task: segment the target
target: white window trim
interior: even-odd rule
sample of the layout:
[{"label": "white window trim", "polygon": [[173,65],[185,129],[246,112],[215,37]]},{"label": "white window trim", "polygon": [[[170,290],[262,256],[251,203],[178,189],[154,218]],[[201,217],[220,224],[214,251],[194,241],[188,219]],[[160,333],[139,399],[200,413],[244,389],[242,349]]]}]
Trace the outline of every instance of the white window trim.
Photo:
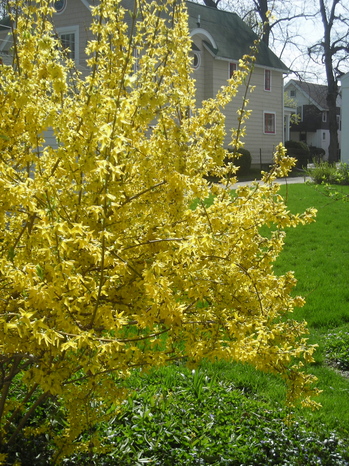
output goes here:
[{"label": "white window trim", "polygon": [[58,35],[60,38],[62,34],[74,34],[75,40],[75,55],[74,60],[76,64],[79,64],[79,25],[75,25],[77,26],[72,26],[60,27],[56,29]]},{"label": "white window trim", "polygon": [[[264,69],[264,91],[269,92],[271,92],[272,88],[272,71],[269,69]],[[269,72],[269,89],[266,88],[266,72]]]},{"label": "white window trim", "polygon": [[198,65],[194,66],[194,60],[193,58],[192,69],[195,70],[196,70],[200,68],[201,64],[201,53],[199,51],[193,50],[192,49],[191,53],[194,58],[194,55],[197,59],[197,64]]},{"label": "white window trim", "polygon": [[[276,112],[270,111],[264,111],[263,114],[263,133],[267,135],[275,135],[276,133]],[[266,130],[265,119],[265,115],[267,114],[274,115],[274,132],[267,132]]]},{"label": "white window trim", "polygon": [[328,112],[324,111],[322,113],[322,122],[325,123],[327,122],[327,113]]}]

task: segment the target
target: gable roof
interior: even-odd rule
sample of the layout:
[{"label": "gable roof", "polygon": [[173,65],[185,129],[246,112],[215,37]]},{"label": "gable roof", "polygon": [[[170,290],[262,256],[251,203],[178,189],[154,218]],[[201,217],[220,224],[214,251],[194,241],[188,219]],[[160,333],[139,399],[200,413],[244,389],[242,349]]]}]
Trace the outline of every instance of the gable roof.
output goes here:
[{"label": "gable roof", "polygon": [[[188,1],[186,2],[189,18],[189,26],[190,30],[201,28],[208,32],[214,39],[216,45],[216,49],[210,43],[205,44],[216,58],[221,58],[234,61],[238,61],[244,55],[250,53],[250,48],[258,37],[251,29],[237,14],[195,3]],[[258,47],[259,51],[256,58],[256,64],[261,66],[274,68],[287,73],[288,69],[284,63],[267,47],[265,43],[261,42]]]},{"label": "gable roof", "polygon": [[292,85],[301,92],[302,92],[305,97],[309,99],[309,102],[313,104],[319,108],[319,110],[323,111],[328,110],[328,106],[326,98],[327,96],[327,86],[325,85],[310,83],[302,81],[295,80],[291,79],[285,86],[285,90],[291,85]]}]

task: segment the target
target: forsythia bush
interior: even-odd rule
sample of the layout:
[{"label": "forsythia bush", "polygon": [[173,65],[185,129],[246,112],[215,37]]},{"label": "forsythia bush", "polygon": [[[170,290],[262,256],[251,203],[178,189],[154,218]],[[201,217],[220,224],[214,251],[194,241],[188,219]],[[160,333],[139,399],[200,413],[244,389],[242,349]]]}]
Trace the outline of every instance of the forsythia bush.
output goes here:
[{"label": "forsythia bush", "polygon": [[[93,425],[110,417],[126,394],[121,384],[133,368],[158,366],[181,358],[194,365],[204,358],[223,358],[250,363],[261,370],[281,375],[287,382],[291,401],[299,397],[309,405],[313,378],[301,371],[304,362],[311,361],[314,348],[306,344],[306,325],[283,317],[304,300],[289,295],[296,281],[291,273],[276,277],[272,265],[283,246],[284,228],[310,222],[314,212],[294,216],[288,211],[274,181],[277,175],[286,174],[293,163],[279,146],[274,169],[263,177],[266,184],[239,188],[233,198],[225,187],[210,186],[204,177],[208,172],[222,175],[233,167],[223,167],[225,129],[222,111],[249,72],[249,58],[241,62],[240,70],[215,97],[196,109],[189,55],[191,48],[184,4],[175,0],[156,2],[137,0],[129,12],[117,0],[103,0],[93,10],[92,39],[87,46],[90,73],[82,79],[62,49],[52,27],[50,1],[39,0],[14,4],[13,54],[14,64],[0,68],[0,254],[0,302],[1,370],[0,433],[2,453],[6,453],[24,428],[28,435],[50,431],[52,425],[30,428],[30,419],[48,399],[58,400],[65,420],[61,431],[51,438],[57,449],[56,461],[79,447],[72,442],[80,437],[80,448],[99,449]],[[261,227],[273,226],[272,233],[262,236]],[[203,202],[211,193],[215,197],[211,206]],[[55,143],[44,142],[48,133]]]}]

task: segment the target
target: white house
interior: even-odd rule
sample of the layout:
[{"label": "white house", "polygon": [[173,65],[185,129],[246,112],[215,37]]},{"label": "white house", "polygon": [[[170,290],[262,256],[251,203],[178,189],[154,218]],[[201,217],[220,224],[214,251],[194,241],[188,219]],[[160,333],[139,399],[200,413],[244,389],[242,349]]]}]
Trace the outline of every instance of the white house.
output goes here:
[{"label": "white house", "polygon": [[[325,150],[325,159],[328,155],[329,137],[330,139],[328,116],[329,109],[326,101],[327,89],[326,85],[317,84],[291,79],[285,86],[285,91],[290,99],[294,101],[299,119],[298,122],[291,125],[290,134],[290,139],[304,142],[309,145]],[[339,139],[341,122],[340,117],[341,97],[337,98],[337,118],[339,130]]]}]

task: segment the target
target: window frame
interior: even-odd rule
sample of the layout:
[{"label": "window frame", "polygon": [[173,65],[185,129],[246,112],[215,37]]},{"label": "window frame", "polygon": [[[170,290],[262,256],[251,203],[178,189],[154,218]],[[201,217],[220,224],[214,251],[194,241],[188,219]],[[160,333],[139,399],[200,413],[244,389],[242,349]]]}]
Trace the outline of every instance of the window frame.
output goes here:
[{"label": "window frame", "polygon": [[73,26],[61,27],[57,28],[57,33],[60,40],[61,40],[62,36],[72,34],[74,35],[74,55],[72,59],[77,65],[79,62],[79,25],[75,25],[77,26]]},{"label": "window frame", "polygon": [[272,88],[272,74],[270,69],[265,69],[264,72],[264,90],[268,92],[270,92]]},{"label": "window frame", "polygon": [[[192,69],[195,70],[199,69],[201,65],[201,55],[200,51],[195,50],[191,50],[191,55],[193,59],[192,65]],[[197,63],[195,66],[195,59],[197,59]]]},{"label": "window frame", "polygon": [[[266,111],[264,111],[263,114],[263,133],[266,134],[271,135],[275,135],[276,133],[276,112]],[[273,117],[272,118],[272,127],[273,127],[271,131],[267,130],[269,123],[267,126],[266,122],[267,124],[266,118],[269,116]]]},{"label": "window frame", "polygon": [[236,71],[237,71],[237,63],[235,62],[228,62],[228,79],[231,79]]}]

